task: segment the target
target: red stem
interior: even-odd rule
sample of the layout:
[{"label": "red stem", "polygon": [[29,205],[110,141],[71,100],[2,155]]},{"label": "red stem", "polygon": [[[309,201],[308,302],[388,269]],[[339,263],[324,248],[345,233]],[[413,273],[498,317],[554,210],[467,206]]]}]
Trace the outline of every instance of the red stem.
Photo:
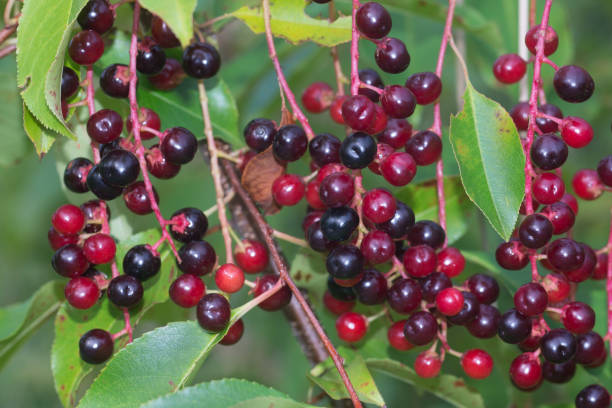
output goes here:
[{"label": "red stem", "polygon": [[356,21],[356,17],[357,11],[360,6],[359,0],[353,0],[352,15],[352,26],[351,47],[350,51],[351,59],[351,95],[355,96],[358,94],[359,86],[360,82],[358,72],[359,49],[358,44],[359,39],[360,35],[357,28]]},{"label": "red stem", "polygon": [[[538,115],[538,97],[542,89],[541,68],[545,57],[544,52],[544,42],[545,36],[539,36],[537,46],[537,51],[534,62],[534,71],[531,92],[529,102],[529,122],[527,132],[527,138],[523,146],[525,154],[525,201],[526,215],[533,214],[534,210],[531,194],[532,186],[532,177],[534,170],[532,165],[530,152],[536,129],[536,119]],[[540,30],[545,30],[548,25],[552,3],[553,0],[546,0],[540,26]],[[535,282],[539,281],[539,275],[537,267],[536,253],[535,250],[529,250],[529,256],[532,273],[532,280]]]}]

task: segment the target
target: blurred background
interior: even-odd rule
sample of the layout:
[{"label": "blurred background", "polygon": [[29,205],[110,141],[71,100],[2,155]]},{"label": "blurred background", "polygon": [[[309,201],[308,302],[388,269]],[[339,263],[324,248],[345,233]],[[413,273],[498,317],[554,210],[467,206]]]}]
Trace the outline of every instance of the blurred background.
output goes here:
[{"label": "blurred background", "polygon": [[[51,253],[46,236],[52,212],[68,198],[61,184],[56,160],[63,160],[56,147],[41,160],[36,155],[23,134],[24,144],[8,144],[0,140],[0,148],[9,149],[24,157],[13,163],[3,163],[0,172],[0,226],[0,306],[25,300],[42,284],[57,277],[50,266]],[[552,6],[552,24],[560,38],[559,50],[551,57],[558,65],[577,64],[587,69],[596,81],[596,93],[586,104],[572,105],[559,100],[552,89],[552,68],[545,67],[545,87],[549,102],[558,105],[566,115],[580,116],[588,120],[595,130],[595,138],[589,146],[578,151],[572,150],[563,171],[567,187],[573,174],[581,168],[594,168],[602,157],[612,152],[611,122],[612,118],[612,31],[609,22],[612,17],[612,2],[558,0]],[[204,365],[195,381],[226,377],[251,379],[274,387],[299,400],[306,400],[309,383],[305,376],[309,366],[279,311],[274,315],[256,309],[245,318],[245,336],[232,348],[217,347]],[[518,87],[497,85],[490,70],[494,61],[501,54],[517,51],[517,2],[513,0],[494,1],[467,0],[458,11],[470,29],[466,34],[467,62],[471,79],[476,89],[510,109],[517,101]],[[224,62],[221,73],[237,101],[240,114],[240,129],[252,118],[263,116],[279,120],[278,89],[263,37],[254,35],[238,21],[223,26],[219,40]],[[49,321],[37,331],[0,371],[0,405],[10,407],[59,407],[60,403],[54,391],[49,359],[53,335],[53,322]],[[463,328],[455,328],[449,332],[450,345],[459,350],[477,346],[496,350],[502,357],[490,378],[477,384],[488,406],[507,406],[513,401],[518,406],[544,406],[571,402],[578,391],[597,378],[580,368],[573,383],[561,386],[547,385],[531,395],[513,391],[506,376],[510,361],[517,352],[496,340],[478,341],[467,336]],[[445,1],[381,0],[393,14],[393,36],[405,41],[413,61],[405,74],[382,76],[386,84],[401,83],[413,72],[434,70],[442,29],[439,15],[424,16],[417,6],[444,5]],[[171,181],[155,181],[161,200],[162,213],[168,216],[178,208],[192,206],[206,209],[214,204],[214,190],[208,169],[198,157]],[[276,40],[281,62],[293,90],[298,95],[312,82],[323,79],[334,85],[334,75],[328,50],[309,44],[291,46],[281,40]],[[581,202],[574,237],[599,249],[606,243],[612,198],[609,193],[594,202]],[[15,94],[14,55],[0,60],[0,134],[22,133],[20,103]],[[376,375],[377,384],[390,407],[404,407],[408,397],[413,407],[446,407],[450,405],[430,395],[418,393],[410,386],[382,375]],[[492,253],[500,240],[476,211],[470,211],[467,232],[455,246],[464,249],[484,249]],[[448,117],[459,110],[455,88],[455,57],[449,48],[444,71],[442,103],[444,132],[448,130]],[[598,312],[597,330],[602,334],[605,324],[605,295],[603,282],[590,282],[582,286],[577,299],[588,301]],[[296,236],[303,235],[298,222],[306,211],[304,203],[270,218],[276,228]],[[222,2],[200,0],[197,8],[200,21],[231,11],[250,1],[231,0]],[[342,129],[325,114],[311,117],[315,131],[342,135]],[[432,109],[419,107],[411,121],[416,129],[431,126]],[[362,40],[360,68],[375,67],[373,59],[374,46]],[[154,225],[153,217],[129,221],[135,232]],[[458,173],[451,150],[445,149],[446,172],[450,175]],[[311,4],[306,9],[311,16],[328,15],[326,6]],[[443,371],[461,375],[456,359],[448,358]],[[335,339],[332,316],[319,309],[328,332]],[[339,50],[345,74],[349,70],[348,47],[344,44]],[[525,282],[530,278],[526,271],[508,272],[512,281]],[[432,178],[433,168],[420,168],[415,182]],[[500,310],[507,310],[512,301],[507,292],[503,292],[499,302]],[[307,163],[303,161],[289,171],[307,175]],[[396,357],[409,365],[417,353],[410,352]],[[345,13],[350,9],[349,0],[336,0],[339,9]],[[163,306],[163,312],[181,316],[177,306]],[[282,245],[289,260],[297,252],[295,247]],[[138,331],[151,330],[158,323],[146,321]],[[465,275],[484,271],[470,264]],[[123,211],[115,202],[111,208],[116,215]],[[71,196],[72,203],[80,204],[84,198]],[[211,239],[216,248],[221,248],[218,236]],[[365,181],[372,188],[378,181],[372,178]],[[190,79],[183,86],[196,86]]]}]

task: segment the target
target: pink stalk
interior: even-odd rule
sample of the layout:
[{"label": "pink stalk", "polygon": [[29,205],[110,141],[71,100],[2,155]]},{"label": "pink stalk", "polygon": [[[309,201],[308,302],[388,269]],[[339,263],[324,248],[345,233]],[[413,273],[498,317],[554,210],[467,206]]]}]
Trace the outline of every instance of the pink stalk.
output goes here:
[{"label": "pink stalk", "polygon": [[315,135],[310,125],[308,120],[296,101],[296,99],[287,82],[279,62],[275,47],[271,28],[269,0],[262,0],[266,38],[270,57],[273,63],[282,92],[286,95],[294,115],[300,123],[306,134],[310,141]]},{"label": "pink stalk", "polygon": [[611,213],[611,217],[609,239],[607,246],[608,259],[607,270],[607,278],[606,287],[608,299],[608,332],[607,337],[610,343],[610,355],[612,358],[612,210]]},{"label": "pink stalk", "polygon": [[352,28],[351,47],[350,51],[351,59],[351,95],[357,95],[358,93],[360,82],[358,72],[359,49],[358,44],[359,39],[360,35],[357,28],[356,23],[356,17],[357,11],[360,6],[359,0],[353,0],[352,17]]},{"label": "pink stalk", "polygon": [[133,126],[132,131],[134,136],[136,152],[148,197],[151,204],[151,207],[161,228],[162,236],[169,244],[176,259],[180,260],[176,247],[166,227],[166,222],[162,215],[156,200],[151,181],[148,173],[145,156],[145,149],[142,143],[140,134],[141,126],[138,116],[138,105],[136,91],[137,83],[136,60],[137,54],[138,32],[140,13],[140,6],[137,0],[134,3],[133,21],[130,50],[130,61],[129,66],[130,70],[129,79],[129,94],[128,94],[130,109],[130,116]]}]

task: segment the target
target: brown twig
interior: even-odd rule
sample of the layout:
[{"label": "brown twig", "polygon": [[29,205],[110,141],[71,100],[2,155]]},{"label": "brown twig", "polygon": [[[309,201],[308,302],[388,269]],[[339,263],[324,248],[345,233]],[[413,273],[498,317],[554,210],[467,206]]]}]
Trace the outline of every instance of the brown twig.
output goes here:
[{"label": "brown twig", "polygon": [[16,45],[12,44],[0,49],[0,58],[6,57],[8,55],[12,54],[16,49]]}]

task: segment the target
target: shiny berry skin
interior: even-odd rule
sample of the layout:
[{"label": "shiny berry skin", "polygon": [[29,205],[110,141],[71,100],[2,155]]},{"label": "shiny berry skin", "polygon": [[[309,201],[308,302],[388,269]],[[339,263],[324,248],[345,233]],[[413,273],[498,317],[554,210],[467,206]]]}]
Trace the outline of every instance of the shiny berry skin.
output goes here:
[{"label": "shiny berry skin", "polygon": [[548,381],[554,383],[560,384],[569,382],[574,376],[576,367],[576,363],[572,360],[564,363],[557,364],[546,361],[542,364],[543,372],[543,378]]},{"label": "shiny berry skin", "polygon": [[608,408],[610,404],[611,397],[609,393],[603,386],[597,384],[593,384],[586,387],[578,393],[575,400],[575,404],[576,408]]},{"label": "shiny berry skin", "polygon": [[292,206],[298,204],[304,196],[305,192],[305,187],[302,180],[299,176],[292,174],[286,174],[279,177],[273,182],[272,191],[274,199],[280,206]]},{"label": "shiny berry skin", "polygon": [[308,147],[308,139],[303,129],[296,125],[287,125],[280,128],[275,135],[273,143],[273,152],[276,158],[282,161],[292,162],[297,160],[304,155]]},{"label": "shiny berry skin", "polygon": [[[161,126],[161,120],[158,114],[154,111],[148,108],[140,107],[138,111],[138,120],[141,127],[147,127],[155,130],[160,132]],[[147,131],[140,130],[140,136],[142,140],[147,140],[152,139],[156,137],[156,135]],[[126,120],[126,129],[128,133],[132,133],[132,121],[130,115]]]},{"label": "shiny berry skin", "polygon": [[438,328],[437,322],[433,314],[425,311],[417,311],[410,316],[407,320],[404,329],[404,333],[407,340],[414,345],[424,345],[430,343],[436,336]]},{"label": "shiny berry skin", "polygon": [[546,245],[552,236],[553,232],[553,227],[551,222],[543,214],[533,214],[526,216],[520,225],[518,233],[519,238],[522,244],[528,248],[537,249]]},{"label": "shiny berry skin", "polygon": [[[145,215],[153,212],[150,200],[144,182],[140,181],[137,181],[126,188],[123,193],[123,198],[127,208],[134,213],[140,215]],[[156,202],[159,203],[159,197],[155,189],[153,188],[154,197]]]},{"label": "shiny berry skin", "polygon": [[411,245],[427,245],[435,249],[440,248],[444,243],[446,235],[444,231],[440,225],[430,220],[421,220],[414,224],[409,230],[407,234],[407,239]]},{"label": "shiny berry skin", "polygon": [[446,316],[453,316],[458,314],[462,310],[464,301],[462,293],[458,289],[452,288],[447,288],[442,290],[437,294],[436,299],[436,306],[439,312]]},{"label": "shiny berry skin", "polygon": [[375,104],[375,113],[374,118],[368,127],[365,131],[366,134],[374,135],[379,133],[386,129],[388,121],[388,116],[380,105]]},{"label": "shiny berry skin", "polygon": [[573,65],[568,65],[559,68],[554,75],[553,82],[554,87],[559,97],[567,102],[576,103],[584,102],[590,98],[594,91],[595,87],[594,81],[589,73],[581,67]]},{"label": "shiny berry skin", "polygon": [[122,64],[113,64],[104,69],[100,77],[100,86],[105,93],[112,97],[119,98],[127,98],[129,91],[129,66]]},{"label": "shiny berry skin", "polygon": [[68,67],[64,66],[62,71],[61,84],[61,99],[64,100],[71,98],[77,91],[79,87],[79,80],[78,76],[75,71]]},{"label": "shiny berry skin", "polygon": [[417,245],[409,248],[404,252],[403,263],[407,273],[412,277],[421,278],[426,276],[435,271],[437,264],[437,260],[435,252],[432,248],[426,245]]},{"label": "shiny berry skin", "polygon": [[346,342],[352,343],[360,341],[365,335],[367,331],[368,325],[366,317],[360,314],[352,312],[346,312],[338,317],[335,324],[336,330],[339,338]]},{"label": "shiny berry skin", "polygon": [[176,264],[182,272],[199,276],[205,275],[211,272],[217,260],[217,257],[214,249],[207,241],[193,240],[182,246],[179,250],[179,255],[182,262]]},{"label": "shiny berry skin", "polygon": [[148,77],[149,82],[156,88],[164,91],[173,89],[179,86],[182,82],[186,75],[181,64],[178,60],[171,58],[166,58],[165,63],[159,73]]},{"label": "shiny berry skin", "polygon": [[64,235],[58,232],[51,226],[48,232],[48,240],[52,249],[57,250],[65,245],[70,244],[77,244],[79,240],[79,236],[75,234],[73,235]]},{"label": "shiny berry skin", "polygon": [[469,292],[464,292],[462,293],[464,300],[462,310],[456,315],[447,317],[447,320],[451,323],[455,325],[465,325],[470,323],[475,320],[479,313],[480,309],[480,305],[473,294]]},{"label": "shiny berry skin", "polygon": [[510,84],[518,82],[525,75],[527,67],[525,60],[516,54],[506,54],[497,58],[493,65],[493,73],[497,80],[505,84]]},{"label": "shiny berry skin", "polygon": [[140,172],[140,169],[138,160],[134,154],[125,150],[119,149],[110,152],[104,156],[98,166],[100,172],[103,180],[108,185],[116,187],[124,187],[136,181]]},{"label": "shiny berry skin", "polygon": [[597,172],[599,177],[603,184],[607,185],[608,187],[612,187],[612,155],[609,155],[600,160],[597,167]]},{"label": "shiny berry skin", "polygon": [[585,259],[585,253],[583,249],[579,244],[572,240],[567,238],[562,238],[552,242],[547,248],[546,252],[548,261],[556,269],[562,271],[570,271],[580,267]]},{"label": "shiny berry skin", "polygon": [[116,245],[113,238],[106,234],[99,233],[91,236],[84,241],[83,248],[83,252],[89,262],[93,264],[104,264],[109,263],[114,259],[116,251]]},{"label": "shiny berry skin", "polygon": [[249,147],[257,152],[261,152],[265,150],[273,143],[276,132],[276,124],[271,120],[263,118],[257,118],[250,121],[245,127],[243,133],[246,142]]},{"label": "shiny berry skin", "polygon": [[68,52],[73,61],[80,65],[90,65],[96,62],[102,55],[104,51],[104,42],[99,34],[92,30],[85,30],[76,34],[69,43]]},{"label": "shiny berry skin", "polygon": [[306,238],[310,247],[314,250],[320,252],[324,252],[329,250],[334,247],[334,243],[326,239],[321,228],[320,219],[309,226],[306,232]]},{"label": "shiny berry skin", "polygon": [[93,329],[83,334],[79,341],[79,353],[82,360],[90,364],[100,364],[106,361],[112,356],[114,348],[114,342],[109,332],[101,329]]},{"label": "shiny berry skin", "polygon": [[339,124],[344,125],[344,120],[342,114],[342,107],[347,97],[348,96],[342,95],[336,97],[332,103],[329,110],[331,119],[335,122]]},{"label": "shiny berry skin", "polygon": [[[259,304],[260,308],[267,311],[274,311],[279,310],[288,305],[292,298],[292,293],[288,286],[284,285],[281,289],[269,298]],[[258,296],[274,287],[278,281],[279,277],[275,275],[264,275],[257,280],[253,295]]]},{"label": "shiny berry skin", "polygon": [[87,126],[87,132],[90,137],[99,143],[109,143],[118,138],[122,132],[123,126],[123,121],[120,115],[112,109],[103,109],[96,112],[88,119]]},{"label": "shiny berry skin", "polygon": [[574,148],[581,148],[587,146],[591,141],[593,139],[594,133],[593,129],[589,123],[583,119],[578,117],[569,116],[565,118],[561,124],[561,135],[566,144]]},{"label": "shiny berry skin", "polygon": [[180,42],[179,41],[169,27],[162,19],[157,16],[153,16],[151,27],[152,33],[153,36],[159,45],[164,48],[172,48],[180,46]]},{"label": "shiny berry skin", "polygon": [[596,255],[592,248],[582,243],[578,243],[578,245],[582,250],[584,257],[582,262],[577,268],[567,271],[563,271],[568,280],[576,283],[584,281],[591,278],[594,269],[596,265],[597,259]]},{"label": "shiny berry skin", "polygon": [[386,232],[377,230],[373,230],[364,236],[360,248],[367,263],[374,265],[388,262],[395,253],[395,244],[391,237]]},{"label": "shiny berry skin", "polygon": [[414,213],[410,207],[399,201],[396,201],[396,209],[392,218],[385,222],[377,224],[377,228],[389,234],[394,239],[398,239],[405,236],[410,228],[414,225],[415,217]]},{"label": "shiny berry skin", "polygon": [[578,203],[575,197],[569,193],[565,193],[561,201],[562,202],[566,204],[571,208],[575,215],[579,214],[578,213],[579,208]]},{"label": "shiny berry skin", "polygon": [[467,286],[470,292],[474,294],[480,303],[490,304],[496,301],[499,295],[499,286],[496,280],[492,276],[481,274],[474,274],[467,281]]},{"label": "shiny berry skin", "polygon": [[355,292],[360,303],[367,305],[375,305],[384,303],[386,299],[388,289],[386,277],[378,271],[374,269],[369,269],[364,272],[362,279],[353,288],[354,292]]},{"label": "shiny berry skin", "polygon": [[324,237],[331,242],[343,241],[348,239],[359,224],[359,218],[356,212],[352,208],[344,206],[333,208],[326,211],[321,218],[321,227]]},{"label": "shiny berry skin", "polygon": [[450,278],[455,277],[461,274],[465,267],[466,262],[464,257],[458,249],[453,247],[448,247],[441,250],[437,255],[437,270],[443,273]]},{"label": "shiny berry skin", "polygon": [[[190,308],[196,306],[204,296],[206,292],[205,284],[202,281],[198,276],[186,273],[177,277],[170,287],[169,290],[169,296],[174,303],[184,308]],[[199,308],[198,310],[198,320],[199,318]]]},{"label": "shiny berry skin", "polygon": [[136,245],[129,250],[124,257],[122,262],[123,268],[123,272],[127,275],[133,276],[141,281],[145,281],[156,275],[159,271],[161,266],[161,260],[159,256],[155,254],[145,245]]},{"label": "shiny berry skin", "polygon": [[227,346],[235,344],[242,338],[244,331],[244,324],[242,319],[240,319],[234,323],[228,330],[228,331],[223,338],[219,343],[219,344]]},{"label": "shiny berry skin", "polygon": [[542,379],[542,367],[538,358],[529,353],[525,353],[516,357],[512,362],[510,369],[510,376],[513,383],[516,387],[522,390],[530,390],[538,387]]},{"label": "shiny berry skin", "polygon": [[[361,82],[370,86],[378,88],[381,90],[384,88],[384,84],[378,72],[372,69],[366,69],[360,69],[358,75]],[[360,87],[358,93],[367,97],[373,102],[378,102],[380,98],[380,94],[375,91],[364,87]]]},{"label": "shiny berry skin", "polygon": [[225,329],[230,321],[231,313],[231,308],[227,299],[222,295],[215,293],[211,293],[202,297],[197,304],[196,315],[198,322],[202,328],[210,332],[216,333]]},{"label": "shiny berry skin", "polygon": [[539,24],[532,27],[526,34],[525,39],[525,43],[530,52],[534,55],[536,55],[538,42],[540,37],[544,35],[544,55],[548,56],[554,53],[557,49],[559,40],[556,32],[551,26],[547,26],[543,31]]},{"label": "shiny berry skin", "polygon": [[416,106],[416,99],[412,93],[408,88],[398,85],[392,85],[384,88],[383,92],[380,99],[383,110],[389,116],[393,118],[405,118],[412,115]]},{"label": "shiny berry skin", "polygon": [[163,155],[167,160],[175,164],[180,165],[188,163],[194,158],[198,148],[195,136],[187,129],[180,127],[175,127],[166,131],[160,145],[160,148]]},{"label": "shiny berry skin", "polygon": [[525,340],[530,336],[532,329],[532,322],[530,318],[517,311],[516,309],[511,309],[502,315],[498,327],[498,335],[504,342],[512,344],[518,344]]},{"label": "shiny berry skin", "polygon": [[401,73],[406,70],[410,63],[410,56],[403,42],[396,38],[389,38],[389,37],[380,41],[377,45],[375,56],[376,64],[385,72],[395,74]]},{"label": "shiny berry skin", "polygon": [[54,228],[60,233],[66,235],[71,235],[79,233],[83,228],[85,224],[85,216],[82,210],[77,206],[70,204],[65,204],[58,208],[53,215],[51,221]]},{"label": "shiny berry skin", "polygon": [[245,279],[244,272],[240,268],[233,264],[228,263],[220,266],[218,270],[215,273],[215,282],[218,288],[224,292],[229,293],[234,293],[239,291],[242,287],[244,283]]},{"label": "shiny berry skin", "polygon": [[319,195],[322,202],[329,208],[339,207],[350,204],[354,196],[355,189],[354,184],[354,180],[352,176],[343,172],[335,172],[325,177],[321,183],[319,189]]},{"label": "shiny berry skin", "polygon": [[93,166],[93,164],[88,158],[77,157],[68,163],[65,169],[63,177],[64,185],[71,191],[77,193],[86,193],[89,189],[86,181],[88,173]]},{"label": "shiny berry skin", "polygon": [[317,166],[321,167],[330,163],[340,163],[340,151],[341,141],[336,137],[327,133],[322,133],[314,137],[309,143],[309,152],[312,159]]},{"label": "shiny berry skin", "polygon": [[126,275],[121,275],[112,279],[109,284],[106,293],[110,301],[117,306],[129,308],[138,304],[142,299],[144,290],[140,281],[132,276]]},{"label": "shiny berry skin", "polygon": [[172,216],[170,220],[169,231],[173,238],[178,241],[185,243],[196,240],[202,239],[208,228],[208,220],[205,214],[199,209],[191,207],[187,207],[176,211]]},{"label": "shiny berry skin", "polygon": [[403,186],[411,182],[416,174],[416,163],[411,155],[407,153],[397,152],[390,155],[381,162],[380,169],[381,173],[387,182],[394,186]]},{"label": "shiny berry skin", "polygon": [[221,58],[216,48],[210,44],[201,42],[195,42],[185,48],[182,58],[184,71],[190,76],[199,79],[204,79],[213,77],[219,70],[221,63]]},{"label": "shiny berry skin", "polygon": [[[536,117],[536,123],[538,127],[542,133],[553,133],[558,131],[558,124],[554,121],[550,119],[543,117]],[[555,105],[551,104],[543,104],[538,107],[538,111],[547,115],[561,119],[563,118],[563,114],[561,110]]]},{"label": "shiny berry skin", "polygon": [[336,315],[340,315],[344,313],[352,310],[355,306],[355,300],[347,301],[341,300],[336,298],[328,291],[326,291],[323,297],[323,302],[325,306],[332,314]]},{"label": "shiny berry skin", "polygon": [[542,354],[546,360],[557,364],[564,363],[572,359],[576,351],[576,341],[574,335],[565,329],[552,329],[543,336],[541,340],[541,346]]},{"label": "shiny berry skin", "polygon": [[561,167],[565,162],[568,156],[568,148],[565,142],[553,134],[543,134],[545,135],[538,136],[532,145],[530,152],[532,160],[536,166],[543,170],[552,170]]},{"label": "shiny berry skin", "polygon": [[390,307],[395,311],[401,314],[408,314],[417,308],[421,301],[422,297],[422,293],[418,283],[411,279],[397,279],[387,292],[387,301]]},{"label": "shiny berry skin", "polygon": [[314,82],[306,88],[301,97],[302,103],[306,110],[312,113],[321,113],[330,107],[334,97],[334,92],[330,85],[324,82]]},{"label": "shiny berry skin", "polygon": [[85,30],[93,30],[102,35],[112,27],[114,20],[113,10],[111,8],[109,4],[106,0],[90,0],[80,12],[77,18],[79,25]]},{"label": "shiny berry skin", "polygon": [[541,212],[543,214],[550,220],[553,226],[553,232],[555,235],[562,234],[569,231],[573,227],[575,220],[575,215],[572,209],[568,205],[563,202],[558,202],[543,208]]},{"label": "shiny berry skin", "polygon": [[363,198],[362,207],[363,215],[368,219],[374,223],[383,223],[389,221],[394,216],[396,209],[396,203],[395,199],[391,193],[385,189],[379,188],[368,191]]},{"label": "shiny berry skin", "polygon": [[577,343],[575,358],[576,363],[587,365],[589,365],[597,361],[601,355],[606,353],[605,344],[603,338],[597,333],[591,331],[576,336],[576,345]]},{"label": "shiny berry skin", "polygon": [[360,6],[356,14],[356,21],[357,27],[361,33],[367,37],[374,39],[379,39],[385,37],[390,32],[392,25],[392,20],[390,15],[386,9],[381,4],[374,2],[368,2]]},{"label": "shiny berry skin", "polygon": [[600,253],[602,254],[597,254],[595,267],[593,268],[592,279],[597,280],[603,280],[607,278],[607,274],[608,254],[604,253]]},{"label": "shiny berry skin", "polygon": [[305,197],[308,204],[312,209],[319,210],[326,210],[326,205],[321,201],[319,191],[321,182],[315,179],[306,184],[306,188]]},{"label": "shiny berry skin", "polygon": [[461,360],[461,365],[465,373],[470,377],[476,379],[483,379],[489,376],[493,368],[493,360],[489,353],[480,349],[472,349],[463,353]]},{"label": "shiny berry skin", "polygon": [[136,61],[137,70],[141,73],[147,75],[152,75],[160,73],[165,66],[166,56],[161,46],[158,45],[152,37],[146,37],[138,42],[138,51]]},{"label": "shiny berry skin", "polygon": [[302,225],[302,231],[307,232],[310,226],[316,222],[320,221],[323,212],[319,211],[311,211],[306,214],[306,215],[303,220]]},{"label": "shiny berry skin", "polygon": [[422,166],[430,165],[440,159],[442,151],[442,142],[439,136],[433,132],[429,131],[421,131],[410,138],[405,145],[406,152],[412,156],[417,165]]},{"label": "shiny berry skin", "polygon": [[402,351],[406,351],[414,348],[414,345],[409,342],[406,338],[404,334],[404,327],[407,320],[400,320],[393,323],[389,328],[387,332],[387,338],[390,345],[397,350]]},{"label": "shiny berry skin", "polygon": [[404,119],[397,119],[391,118],[388,122],[385,130],[377,136],[379,142],[386,144],[396,149],[403,147],[412,134],[412,125]]},{"label": "shiny berry skin", "polygon": [[597,173],[595,170],[587,169],[577,171],[572,180],[572,185],[575,193],[581,198],[585,200],[593,200],[599,197],[603,192],[604,186]]},{"label": "shiny berry skin", "polygon": [[480,304],[476,316],[473,320],[466,324],[468,331],[474,336],[478,338],[487,338],[494,337],[497,333],[501,317],[498,309],[492,306],[485,304]]},{"label": "shiny berry skin", "polygon": [[377,149],[376,143],[372,137],[362,132],[356,132],[345,138],[340,147],[340,156],[342,164],[351,169],[361,169],[367,167],[374,159]]},{"label": "shiny berry skin", "polygon": [[559,201],[565,192],[565,186],[563,181],[560,177],[553,173],[541,173],[533,180],[532,192],[535,199],[542,204],[552,204]]},{"label": "shiny berry skin", "polygon": [[514,106],[510,111],[510,115],[514,123],[518,130],[526,131],[528,127],[529,115],[529,102],[520,102]]},{"label": "shiny berry skin", "polygon": [[593,329],[595,322],[595,313],[589,305],[581,302],[571,302],[563,307],[561,317],[564,327],[573,333],[578,334],[583,334],[589,332]]},{"label": "shiny berry skin", "polygon": [[364,131],[370,126],[374,119],[376,110],[373,102],[365,96],[361,95],[347,97],[342,104],[342,115],[344,123],[355,130]]},{"label": "shiny berry skin", "polygon": [[158,145],[155,145],[150,148],[145,157],[147,162],[147,168],[150,173],[157,178],[162,179],[171,179],[179,173],[181,166],[177,164],[172,163],[164,157]]},{"label": "shiny berry skin", "polygon": [[245,272],[251,274],[257,273],[263,271],[267,266],[269,262],[269,256],[267,248],[261,242],[253,240],[242,240],[242,246],[238,245],[235,249],[234,254],[238,266]]},{"label": "shiny berry skin", "polygon": [[359,248],[353,245],[340,245],[333,249],[327,257],[326,262],[326,268],[329,274],[335,279],[345,280],[354,278],[359,276],[363,273],[364,258]]},{"label": "shiny berry skin", "polygon": [[564,275],[552,273],[545,276],[541,283],[547,292],[549,300],[549,303],[553,304],[560,302],[564,300],[569,296],[571,288],[568,279]]},{"label": "shiny berry skin", "polygon": [[102,200],[112,200],[121,195],[122,191],[122,187],[113,186],[105,182],[102,176],[99,165],[95,165],[89,170],[87,177],[87,186],[95,196]]},{"label": "shiny berry skin", "polygon": [[538,315],[544,312],[548,304],[548,296],[546,291],[540,284],[531,282],[523,285],[517,290],[514,296],[514,304],[517,310],[524,315],[529,317]]},{"label": "shiny berry skin", "polygon": [[[94,233],[101,231],[102,227],[101,223],[102,223],[103,214],[102,201],[98,200],[91,200],[82,204],[80,207],[83,212],[85,216],[86,222],[85,226],[83,230],[84,232],[89,234]],[[105,212],[108,219],[111,217],[109,207],[105,205],[106,209]]]},{"label": "shiny berry skin", "polygon": [[422,72],[420,73],[415,73],[408,78],[405,84],[406,87],[411,90],[415,97],[418,104],[423,105],[431,104],[439,98],[442,90],[442,83],[439,77],[434,72]]},{"label": "shiny berry skin", "polygon": [[422,378],[433,378],[439,375],[441,369],[442,361],[437,353],[433,351],[428,350],[420,353],[417,357],[414,364],[414,370],[417,375]]},{"label": "shiny berry skin", "polygon": [[85,277],[80,276],[71,279],[66,285],[64,291],[65,297],[69,304],[75,308],[84,310],[90,308],[95,305],[100,296],[100,290],[94,281]]},{"label": "shiny berry skin", "polygon": [[[452,283],[450,279],[442,273],[438,272],[433,272],[420,281],[421,291],[422,291],[423,299],[430,303],[435,302],[437,296],[440,292],[444,290],[452,287]],[[462,300],[460,305],[459,310],[462,308],[464,301]]]}]

